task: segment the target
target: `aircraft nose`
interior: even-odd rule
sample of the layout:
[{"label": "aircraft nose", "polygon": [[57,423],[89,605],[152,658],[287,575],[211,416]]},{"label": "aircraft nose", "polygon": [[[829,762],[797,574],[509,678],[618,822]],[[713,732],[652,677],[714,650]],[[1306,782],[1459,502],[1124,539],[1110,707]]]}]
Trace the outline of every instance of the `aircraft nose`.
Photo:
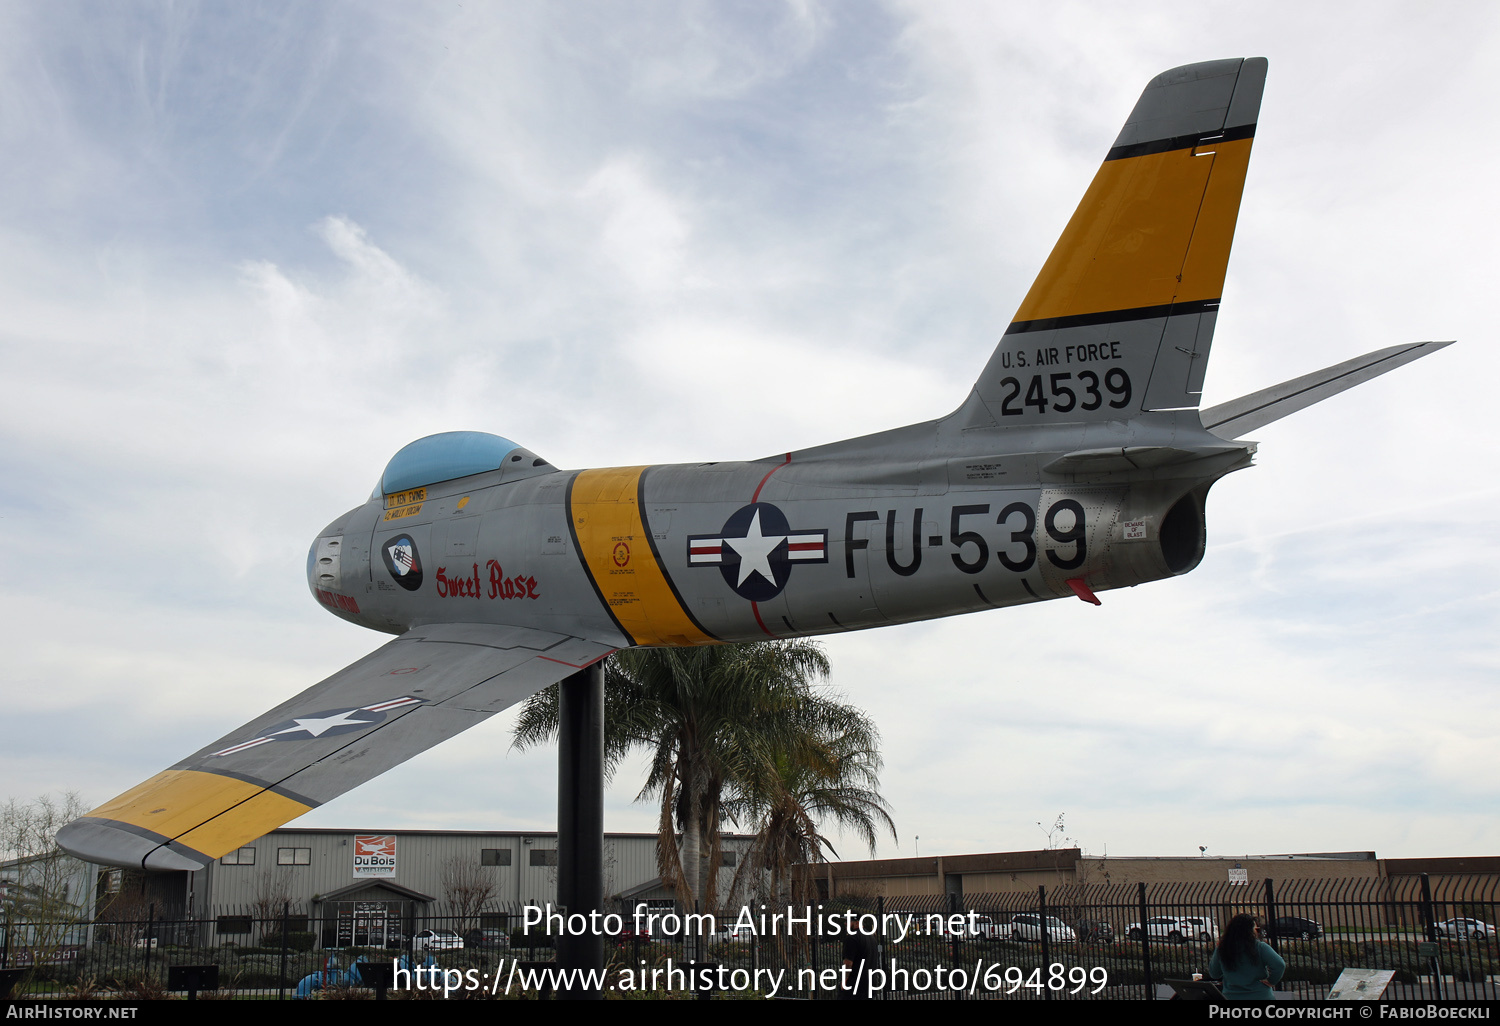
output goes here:
[{"label": "aircraft nose", "polygon": [[344,540],[339,536],[324,536],[316,538],[309,549],[307,567],[309,584],[315,593],[341,590],[341,551]]}]

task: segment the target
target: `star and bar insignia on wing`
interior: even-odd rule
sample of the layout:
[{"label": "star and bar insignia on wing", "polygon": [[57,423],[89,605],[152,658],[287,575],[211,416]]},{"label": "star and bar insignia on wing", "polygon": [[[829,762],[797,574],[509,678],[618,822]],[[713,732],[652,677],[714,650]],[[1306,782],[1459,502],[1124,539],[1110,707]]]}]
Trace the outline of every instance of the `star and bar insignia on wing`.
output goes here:
[{"label": "star and bar insignia on wing", "polygon": [[752,601],[765,601],[778,595],[787,585],[793,563],[827,563],[827,529],[792,531],[783,512],[773,504],[756,502],[743,507],[730,516],[719,534],[689,536],[687,555],[689,567],[718,567],[729,587],[742,597]]},{"label": "star and bar insignia on wing", "polygon": [[411,696],[404,696],[363,707],[326,710],[312,713],[275,724],[261,732],[260,736],[213,753],[209,757],[226,756],[274,741],[306,740],[359,731],[383,722],[391,711],[423,703],[427,700]]}]

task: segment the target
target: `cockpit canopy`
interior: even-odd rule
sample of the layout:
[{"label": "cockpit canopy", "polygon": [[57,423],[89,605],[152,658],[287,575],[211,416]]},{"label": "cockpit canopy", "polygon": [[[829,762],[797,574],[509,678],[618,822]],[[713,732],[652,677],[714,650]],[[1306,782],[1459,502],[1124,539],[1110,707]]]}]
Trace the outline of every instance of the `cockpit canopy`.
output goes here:
[{"label": "cockpit canopy", "polygon": [[452,431],[424,437],[407,444],[392,457],[382,475],[379,491],[389,494],[491,471],[506,470],[505,479],[551,472],[556,470],[544,460],[510,440],[493,434],[470,431]]}]

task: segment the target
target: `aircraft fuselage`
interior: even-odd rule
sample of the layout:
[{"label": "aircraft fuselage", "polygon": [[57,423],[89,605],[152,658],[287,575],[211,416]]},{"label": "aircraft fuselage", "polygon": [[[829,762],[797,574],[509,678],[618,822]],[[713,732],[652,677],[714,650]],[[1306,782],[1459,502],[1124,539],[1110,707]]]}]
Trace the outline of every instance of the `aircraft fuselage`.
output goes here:
[{"label": "aircraft fuselage", "polygon": [[1214,479],[1249,462],[1246,447],[1218,445],[1198,450],[1143,445],[1092,451],[1053,472],[1064,452],[937,457],[906,461],[783,457],[779,460],[558,471],[538,460],[535,476],[506,479],[506,469],[374,498],[327,528],[310,555],[310,583],[319,600],[344,619],[394,634],[429,623],[492,622],[584,635],[614,645],[684,645],[827,634],[1097,592],[1181,574],[1195,567],[1203,552],[1203,496]]}]

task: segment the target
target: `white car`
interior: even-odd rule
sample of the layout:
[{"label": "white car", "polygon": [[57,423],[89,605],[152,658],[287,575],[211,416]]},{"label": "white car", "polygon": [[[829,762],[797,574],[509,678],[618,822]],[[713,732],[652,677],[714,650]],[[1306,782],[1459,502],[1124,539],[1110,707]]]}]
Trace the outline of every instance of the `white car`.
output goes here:
[{"label": "white car", "polygon": [[1437,937],[1452,939],[1470,938],[1476,940],[1485,940],[1495,938],[1497,932],[1495,927],[1480,920],[1469,918],[1455,918],[1434,925],[1434,931]]},{"label": "white car", "polygon": [[1145,932],[1139,922],[1128,924],[1126,935],[1130,941],[1139,942],[1147,935],[1154,940],[1164,940],[1174,943],[1185,943],[1194,939],[1205,942],[1211,942],[1217,939],[1218,933],[1214,920],[1204,917],[1159,916],[1148,919]]},{"label": "white car", "polygon": [[[1014,941],[1040,941],[1042,937],[1042,916],[1034,913],[1021,913],[1013,916],[1010,925],[1010,939]],[[1046,916],[1047,939],[1052,943],[1076,943],[1077,938],[1073,929],[1054,916]]]},{"label": "white car", "polygon": [[456,931],[445,929],[433,930],[427,929],[418,932],[413,938],[412,946],[414,951],[436,951],[459,950],[464,949],[464,942]]},{"label": "white car", "polygon": [[1216,942],[1219,938],[1219,933],[1215,920],[1208,917],[1183,917],[1183,922],[1195,928],[1197,937],[1200,941],[1209,942]]}]

